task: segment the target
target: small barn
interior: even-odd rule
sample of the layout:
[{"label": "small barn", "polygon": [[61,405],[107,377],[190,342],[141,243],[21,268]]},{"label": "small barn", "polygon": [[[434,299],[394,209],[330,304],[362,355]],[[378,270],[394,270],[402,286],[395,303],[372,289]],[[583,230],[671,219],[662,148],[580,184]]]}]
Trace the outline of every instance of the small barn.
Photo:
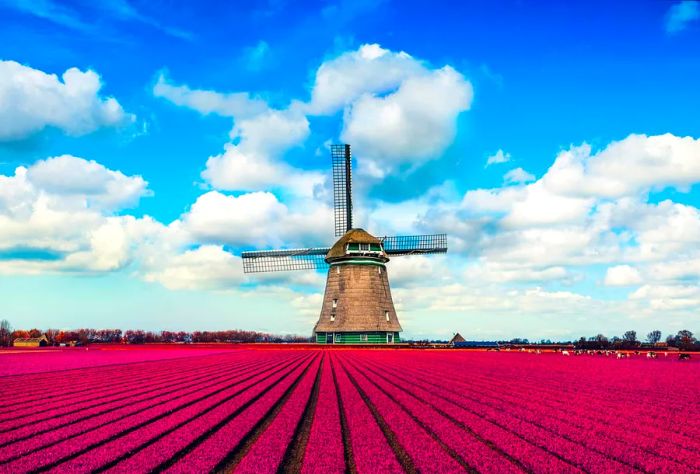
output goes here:
[{"label": "small barn", "polygon": [[16,338],[13,343],[13,347],[43,347],[48,345],[48,340],[46,336],[42,335],[41,337],[31,338]]},{"label": "small barn", "polygon": [[465,342],[465,340],[459,333],[455,333],[455,334],[449,342],[448,344],[451,345],[455,345],[453,344],[457,343]]}]

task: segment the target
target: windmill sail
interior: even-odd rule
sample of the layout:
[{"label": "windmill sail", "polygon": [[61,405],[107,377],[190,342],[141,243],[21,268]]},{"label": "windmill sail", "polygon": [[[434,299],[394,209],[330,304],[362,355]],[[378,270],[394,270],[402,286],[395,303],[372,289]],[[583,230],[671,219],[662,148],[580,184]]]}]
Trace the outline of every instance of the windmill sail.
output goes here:
[{"label": "windmill sail", "polygon": [[385,237],[381,239],[386,254],[394,256],[421,254],[443,253],[447,253],[447,239],[446,234],[434,234],[430,235],[422,235],[400,236]]},{"label": "windmill sail", "polygon": [[252,273],[280,271],[316,269],[323,269],[329,267],[324,259],[330,248],[308,248],[306,249],[274,250],[268,251],[253,251],[243,252],[241,256],[242,257],[244,273]]},{"label": "windmill sail", "polygon": [[352,228],[352,200],[351,177],[351,158],[350,145],[346,144],[342,145],[331,145],[332,165],[334,196],[335,232],[335,236],[341,236]]}]

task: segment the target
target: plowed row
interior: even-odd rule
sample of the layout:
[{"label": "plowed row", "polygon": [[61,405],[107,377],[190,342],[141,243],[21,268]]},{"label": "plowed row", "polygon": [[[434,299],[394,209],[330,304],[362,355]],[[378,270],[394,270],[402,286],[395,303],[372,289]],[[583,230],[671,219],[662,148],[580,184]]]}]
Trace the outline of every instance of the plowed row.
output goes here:
[{"label": "plowed row", "polygon": [[200,354],[191,350],[187,356],[139,362],[129,356],[128,363],[0,377],[0,472],[262,472],[289,471],[309,473],[346,472],[614,472],[618,473],[649,472],[698,473],[700,464],[700,363],[665,360],[614,360],[593,357],[567,358],[552,354],[539,355],[449,351],[313,350],[237,350]]}]

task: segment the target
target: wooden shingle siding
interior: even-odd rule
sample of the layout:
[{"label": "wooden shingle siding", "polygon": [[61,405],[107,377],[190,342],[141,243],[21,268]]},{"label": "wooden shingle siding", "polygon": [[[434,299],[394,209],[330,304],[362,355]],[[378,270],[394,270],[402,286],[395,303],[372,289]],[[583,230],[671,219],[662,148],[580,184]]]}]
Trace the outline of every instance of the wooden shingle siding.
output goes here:
[{"label": "wooden shingle siding", "polygon": [[[324,298],[320,316],[313,332],[398,332],[402,330],[395,311],[386,269],[384,266],[350,264],[334,265],[329,268]],[[332,304],[336,300],[336,307]],[[387,322],[387,311],[389,317]]]}]

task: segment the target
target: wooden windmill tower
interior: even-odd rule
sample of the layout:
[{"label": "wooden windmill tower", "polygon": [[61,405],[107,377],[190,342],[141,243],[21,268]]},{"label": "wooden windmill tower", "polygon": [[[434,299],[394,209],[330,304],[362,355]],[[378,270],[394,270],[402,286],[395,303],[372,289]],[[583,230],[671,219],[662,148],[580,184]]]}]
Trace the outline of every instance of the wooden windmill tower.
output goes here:
[{"label": "wooden windmill tower", "polygon": [[377,238],[360,228],[353,228],[352,219],[351,154],[350,145],[331,145],[334,194],[335,222],[335,235],[340,238],[332,247],[242,252],[243,266],[245,273],[311,269],[327,269],[327,280],[324,298],[319,319],[313,331],[317,343],[365,343],[374,344],[399,342],[402,329],[396,314],[391,294],[386,267],[389,257],[420,254],[445,253],[447,249],[445,234],[385,237]]}]

